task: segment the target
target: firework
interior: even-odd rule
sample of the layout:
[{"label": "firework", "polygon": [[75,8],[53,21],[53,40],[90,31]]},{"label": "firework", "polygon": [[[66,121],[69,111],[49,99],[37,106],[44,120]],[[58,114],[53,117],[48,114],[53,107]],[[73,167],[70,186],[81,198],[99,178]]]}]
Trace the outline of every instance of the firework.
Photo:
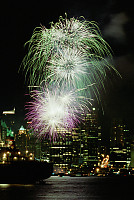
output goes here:
[{"label": "firework", "polygon": [[50,30],[43,28],[39,28],[37,27],[34,31],[32,36],[30,40],[24,45],[27,45],[28,43],[28,53],[24,58],[22,64],[22,65],[24,68],[26,76],[26,78],[29,77],[29,85],[39,85],[41,80],[45,79],[45,76],[47,76],[47,72],[45,68],[47,62],[51,55],[51,49],[52,51],[51,42],[49,31]]},{"label": "firework", "polygon": [[73,128],[79,123],[81,114],[85,112],[85,110],[89,109],[88,106],[89,100],[84,97],[79,95],[79,91],[75,91],[61,90],[56,89],[52,90],[53,89],[48,89],[43,89],[39,91],[36,90],[31,93],[32,102],[31,100],[27,105],[26,108],[28,111],[27,115],[27,119],[32,122],[30,125],[32,129],[40,135],[49,134],[49,137],[54,139],[57,135],[57,129],[61,129],[62,128],[65,130],[69,130]]},{"label": "firework", "polygon": [[78,49],[74,48],[64,48],[66,49],[59,50],[59,52],[53,55],[47,67],[48,71],[50,70],[50,75],[51,76],[47,77],[52,79],[52,82],[54,82],[59,85],[66,85],[76,87],[74,86],[78,85],[78,82],[82,83],[83,81],[83,76],[85,80],[88,74],[89,77],[88,71],[87,69],[89,64],[87,61],[87,57],[81,52]]},{"label": "firework", "polygon": [[[52,83],[54,81],[61,80],[74,86],[78,81],[83,83],[83,74],[86,81],[84,81],[84,86],[91,84],[96,80],[93,78],[97,76],[97,80],[99,79],[102,86],[104,85],[103,81],[104,79],[106,70],[113,68],[110,62],[103,62],[103,66],[101,63],[107,56],[111,60],[110,48],[103,38],[101,36],[99,29],[95,23],[86,21],[87,20],[81,19],[81,20],[73,18],[69,19],[60,17],[59,22],[55,23],[51,23],[50,29],[47,29],[43,26],[35,29],[31,38],[26,44],[29,44],[28,49],[28,53],[25,57],[22,63],[25,71],[29,78],[29,85],[38,85],[45,80]],[[85,78],[87,75],[87,73],[89,78]]]}]

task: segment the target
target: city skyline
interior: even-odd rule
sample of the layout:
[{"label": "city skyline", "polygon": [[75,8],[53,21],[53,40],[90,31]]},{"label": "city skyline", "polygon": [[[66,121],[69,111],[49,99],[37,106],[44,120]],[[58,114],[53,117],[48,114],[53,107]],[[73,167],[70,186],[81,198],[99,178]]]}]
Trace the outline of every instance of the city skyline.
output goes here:
[{"label": "city skyline", "polygon": [[[25,114],[25,104],[28,99],[27,95],[28,91],[27,83],[25,81],[24,75],[21,70],[18,74],[18,71],[22,60],[27,51],[23,44],[31,37],[34,28],[42,24],[49,28],[50,26],[49,22],[56,21],[61,14],[63,17],[66,11],[69,18],[75,16],[75,17],[84,16],[86,19],[95,21],[99,24],[102,34],[113,50],[113,59],[115,64],[115,68],[118,70],[122,77],[122,79],[109,75],[108,79],[110,79],[106,86],[106,93],[102,93],[101,98],[102,106],[104,111],[104,115],[102,115],[102,120],[109,122],[113,117],[121,117],[127,121],[130,128],[133,130],[133,121],[134,117],[133,102],[133,93],[134,85],[133,76],[134,72],[133,67],[133,41],[131,36],[133,35],[133,15],[131,11],[131,5],[118,1],[102,1],[101,4],[97,1],[88,3],[83,2],[82,5],[79,1],[67,2],[66,0],[64,5],[62,5],[58,2],[50,7],[45,5],[45,6],[33,3],[30,10],[31,5],[22,4],[18,5],[13,3],[3,4],[1,15],[1,23],[2,31],[1,35],[2,55],[2,59],[1,66],[2,64],[1,83],[2,87],[1,92],[2,96],[1,101],[0,111],[7,110],[11,110],[16,106],[16,114],[21,121],[23,121]],[[4,74],[4,81],[2,78]],[[98,6],[95,6],[97,2]],[[55,9],[56,6],[59,9]]]},{"label": "city skyline", "polygon": [[[72,130],[66,130],[62,128],[57,129],[58,136],[55,141],[51,141],[48,137],[44,139],[35,137],[34,133],[28,129],[28,125],[25,129],[22,125],[17,132],[12,131],[15,127],[14,115],[7,114],[7,116],[3,116],[3,118],[0,122],[0,145],[5,152],[1,156],[2,162],[10,161],[10,159],[22,160],[26,159],[33,160],[33,159],[53,163],[54,171],[52,172],[56,173],[69,172],[74,173],[77,171],[87,174],[90,170],[93,174],[94,169],[101,173],[101,169],[120,169],[125,168],[130,169],[134,167],[134,143],[131,139],[131,135],[129,130],[126,124],[120,119],[113,120],[110,127],[110,134],[109,141],[106,146],[104,142],[102,134],[102,128],[99,123],[98,112],[94,107],[93,110],[90,114],[83,115],[83,122],[84,122],[81,126],[73,128]],[[11,157],[8,153],[14,149],[18,156]],[[10,149],[6,152],[7,147]],[[11,131],[10,125],[12,125],[12,129]]]}]

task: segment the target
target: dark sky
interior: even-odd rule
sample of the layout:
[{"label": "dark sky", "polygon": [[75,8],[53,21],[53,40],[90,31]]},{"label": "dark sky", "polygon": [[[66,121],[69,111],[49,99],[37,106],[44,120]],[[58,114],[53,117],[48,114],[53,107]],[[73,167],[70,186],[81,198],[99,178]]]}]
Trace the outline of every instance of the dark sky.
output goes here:
[{"label": "dark sky", "polygon": [[109,44],[113,51],[113,58],[115,66],[121,75],[122,79],[118,77],[109,77],[112,84],[108,84],[106,87],[106,93],[101,96],[104,109],[104,118],[106,119],[116,117],[121,117],[126,120],[130,127],[133,128],[134,114],[134,38],[134,14],[132,1],[110,0],[86,0],[81,1],[77,0],[66,1],[62,0],[63,1],[30,1],[33,3],[25,3],[22,1],[4,1],[4,4],[0,6],[0,63],[1,67],[0,80],[0,84],[1,88],[0,93],[0,113],[4,110],[16,108],[18,119],[24,118],[24,106],[27,99],[25,95],[28,91],[24,76],[21,70],[18,74],[18,71],[22,60],[27,51],[24,47],[24,43],[29,40],[35,27],[39,26],[42,24],[48,28],[50,27],[49,22],[54,21],[54,22],[58,21],[59,16],[64,16],[65,11],[69,18],[83,16],[88,20],[97,22],[104,38]]}]

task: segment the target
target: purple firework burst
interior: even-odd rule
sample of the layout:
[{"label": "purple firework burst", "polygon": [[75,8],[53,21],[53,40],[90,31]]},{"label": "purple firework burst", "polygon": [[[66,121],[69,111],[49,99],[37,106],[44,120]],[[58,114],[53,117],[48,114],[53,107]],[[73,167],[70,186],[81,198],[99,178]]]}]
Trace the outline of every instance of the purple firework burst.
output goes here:
[{"label": "purple firework burst", "polygon": [[77,96],[75,92],[62,90],[54,89],[56,90],[51,90],[47,88],[44,92],[44,90],[39,91],[35,90],[31,93],[32,101],[27,104],[26,108],[28,111],[27,115],[27,119],[32,122],[30,125],[33,130],[41,136],[42,134],[46,136],[49,133],[49,137],[54,139],[57,135],[57,130],[59,131],[60,129],[69,130],[75,127],[78,123],[79,122],[81,113],[83,113],[86,106],[86,105],[83,101],[81,96]]}]

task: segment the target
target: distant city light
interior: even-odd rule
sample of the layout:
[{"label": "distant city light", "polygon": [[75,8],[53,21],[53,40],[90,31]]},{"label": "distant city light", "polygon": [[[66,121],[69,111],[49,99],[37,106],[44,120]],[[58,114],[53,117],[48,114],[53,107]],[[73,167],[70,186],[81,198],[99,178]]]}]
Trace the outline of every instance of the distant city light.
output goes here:
[{"label": "distant city light", "polygon": [[2,114],[6,115],[10,114],[12,114],[10,115],[15,114],[15,107],[13,110],[7,111],[2,111],[4,112]]}]

